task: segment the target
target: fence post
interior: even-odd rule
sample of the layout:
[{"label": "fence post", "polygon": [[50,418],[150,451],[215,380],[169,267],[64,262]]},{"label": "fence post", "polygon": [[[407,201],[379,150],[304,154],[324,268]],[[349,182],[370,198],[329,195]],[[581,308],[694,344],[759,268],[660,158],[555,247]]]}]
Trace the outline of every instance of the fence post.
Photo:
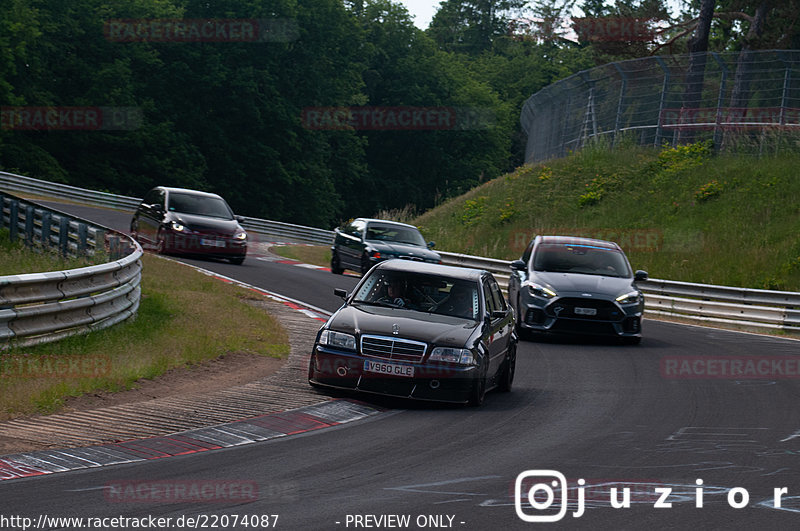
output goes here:
[{"label": "fence post", "polygon": [[1,193],[0,194],[0,229],[2,229],[4,225],[4,217],[5,199],[5,195]]},{"label": "fence post", "polygon": [[714,131],[714,150],[718,152],[720,145],[720,136],[722,132],[720,130],[720,124],[722,116],[722,111],[723,101],[726,84],[728,73],[728,69],[724,62],[716,52],[709,52],[718,64],[721,70],[720,88],[718,94],[717,106]]},{"label": "fence post", "polygon": [[623,109],[623,104],[627,83],[627,76],[616,61],[613,65],[620,75],[621,79],[621,85],[616,116],[614,133],[612,141],[612,146],[616,145],[617,138],[619,131]]},{"label": "fence post", "polygon": [[[790,64],[786,57],[784,52],[779,51],[778,56],[784,65],[784,80],[781,100],[781,104],[779,122],[779,131],[782,131],[785,124],[788,93],[791,87],[791,75]],[[780,141],[781,135],[776,135],[776,157],[780,146]]]},{"label": "fence post", "polygon": [[655,148],[660,147],[662,135],[663,135],[663,125],[662,123],[664,107],[669,86],[670,80],[670,71],[668,67],[661,57],[655,55],[655,59],[664,72],[664,79],[663,79],[661,95],[659,103],[657,123],[656,133],[654,143]]}]

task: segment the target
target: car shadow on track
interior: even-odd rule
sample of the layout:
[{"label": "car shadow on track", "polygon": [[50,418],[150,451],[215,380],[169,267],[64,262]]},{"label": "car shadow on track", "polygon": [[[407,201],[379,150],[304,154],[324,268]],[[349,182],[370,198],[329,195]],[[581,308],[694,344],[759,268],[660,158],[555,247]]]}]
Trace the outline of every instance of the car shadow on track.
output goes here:
[{"label": "car shadow on track", "polygon": [[346,399],[363,403],[372,407],[388,410],[439,411],[455,411],[462,410],[466,412],[511,410],[518,408],[521,401],[528,403],[534,399],[541,392],[537,389],[521,389],[514,389],[509,393],[502,393],[495,389],[487,392],[484,403],[478,407],[471,407],[465,404],[429,401],[407,398],[388,396],[336,389],[315,389],[319,395],[336,399]]}]

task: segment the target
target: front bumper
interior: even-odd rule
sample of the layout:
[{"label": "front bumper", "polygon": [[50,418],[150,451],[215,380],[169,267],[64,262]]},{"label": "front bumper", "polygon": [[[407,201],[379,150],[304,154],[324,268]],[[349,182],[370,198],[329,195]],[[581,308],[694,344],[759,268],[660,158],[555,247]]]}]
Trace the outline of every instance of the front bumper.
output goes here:
[{"label": "front bumper", "polygon": [[[518,325],[521,329],[539,332],[566,333],[605,336],[630,337],[641,337],[641,321],[644,308],[643,303],[623,306],[612,300],[599,298],[583,299],[576,297],[557,297],[553,299],[546,299],[527,295],[521,299],[520,319]],[[576,312],[576,308],[583,312],[594,309],[595,315],[587,315]]]},{"label": "front bumper", "polygon": [[[315,345],[309,364],[309,383],[332,388],[397,397],[431,401],[455,403],[467,403],[475,381],[479,373],[477,366],[460,366],[445,364],[399,362],[380,358],[368,357],[349,351],[336,350],[326,346]],[[369,372],[364,369],[365,361],[378,362],[414,368],[414,376],[399,376]]]},{"label": "front bumper", "polygon": [[171,232],[165,233],[165,251],[174,254],[201,255],[224,258],[242,257],[246,255],[247,251],[247,240],[238,240],[228,237],[191,233]]}]

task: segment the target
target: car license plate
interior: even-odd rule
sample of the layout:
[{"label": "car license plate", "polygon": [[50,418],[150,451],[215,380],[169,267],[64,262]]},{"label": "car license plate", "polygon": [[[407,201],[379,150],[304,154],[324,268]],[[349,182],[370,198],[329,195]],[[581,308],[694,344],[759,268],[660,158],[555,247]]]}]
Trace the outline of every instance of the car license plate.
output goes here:
[{"label": "car license plate", "polygon": [[575,314],[580,315],[590,316],[594,316],[598,313],[596,308],[591,308],[575,307],[574,310]]},{"label": "car license plate", "polygon": [[201,245],[205,246],[216,247],[224,247],[225,245],[225,241],[221,240],[201,239]]},{"label": "car license plate", "polygon": [[365,360],[364,365],[364,371],[395,376],[410,377],[414,376],[414,366],[394,364]]}]

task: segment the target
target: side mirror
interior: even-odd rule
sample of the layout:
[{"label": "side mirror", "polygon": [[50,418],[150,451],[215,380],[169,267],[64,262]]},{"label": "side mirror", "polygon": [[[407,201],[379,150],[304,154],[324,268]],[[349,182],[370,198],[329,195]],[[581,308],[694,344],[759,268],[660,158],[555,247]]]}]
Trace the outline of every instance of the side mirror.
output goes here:
[{"label": "side mirror", "polygon": [[163,206],[159,203],[157,203],[152,205],[152,209],[156,212],[159,213],[163,213]]},{"label": "side mirror", "polygon": [[240,215],[235,215],[234,217],[237,222],[242,223],[245,221],[245,217]]},{"label": "side mirror", "polygon": [[648,274],[646,271],[642,270],[637,270],[634,275],[634,281],[644,281],[648,279]]},{"label": "side mirror", "polygon": [[428,248],[433,249],[435,246],[435,242],[433,241],[429,241],[427,244]]},{"label": "side mirror", "polygon": [[525,271],[527,266],[525,262],[522,260],[515,260],[511,262],[510,266],[512,270],[523,271]]},{"label": "side mirror", "polygon": [[348,295],[346,290],[345,290],[341,288],[335,288],[334,291],[334,295],[335,295],[343,299],[346,299]]}]

